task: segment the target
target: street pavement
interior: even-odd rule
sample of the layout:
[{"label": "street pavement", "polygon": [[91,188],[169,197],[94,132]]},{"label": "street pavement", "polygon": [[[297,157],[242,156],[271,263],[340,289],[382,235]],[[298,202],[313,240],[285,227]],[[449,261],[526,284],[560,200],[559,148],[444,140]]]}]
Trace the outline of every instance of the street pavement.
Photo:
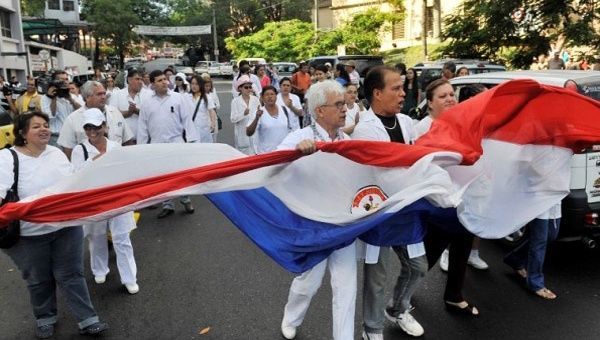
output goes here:
[{"label": "street pavement", "polygon": [[[108,339],[281,339],[279,328],[292,276],[264,254],[203,197],[193,197],[196,213],[187,216],[179,205],[175,214],[163,220],[156,220],[157,210],[144,209],[137,229],[131,233],[138,267],[139,294],[131,296],[120,283],[113,253],[111,251],[111,272],[103,285],[95,284],[89,268],[89,258],[86,250],[85,274],[94,304],[101,318],[111,327],[103,336]],[[481,253],[491,266],[487,271],[468,270],[465,288],[465,296],[480,309],[481,316],[477,318],[453,315],[445,312],[442,297],[446,275],[436,265],[428,274],[413,300],[415,318],[424,326],[426,339],[596,339],[600,337],[600,288],[600,251],[586,250],[578,243],[554,243],[549,250],[546,273],[547,286],[559,295],[555,301],[545,301],[526,291],[509,268],[502,263],[502,256],[507,249],[495,241],[483,241]],[[34,324],[26,288],[18,270],[6,255],[0,253],[0,339],[34,339]],[[307,314],[304,324],[299,329],[297,339],[331,339],[331,291],[327,275]],[[230,81],[217,81],[221,105],[220,115],[224,124],[219,136],[221,142],[232,144],[233,138],[232,126],[229,120]],[[59,317],[55,339],[78,339],[76,324],[59,294]],[[384,335],[387,340],[411,338],[388,322]],[[358,289],[355,338],[360,340],[362,293]],[[388,293],[400,268],[397,260],[389,271]],[[359,287],[362,287],[362,268],[359,267]]]}]

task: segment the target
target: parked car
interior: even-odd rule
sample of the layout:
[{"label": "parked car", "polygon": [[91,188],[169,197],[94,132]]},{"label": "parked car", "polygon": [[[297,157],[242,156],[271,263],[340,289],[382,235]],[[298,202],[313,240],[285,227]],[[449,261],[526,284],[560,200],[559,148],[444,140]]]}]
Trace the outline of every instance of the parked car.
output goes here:
[{"label": "parked car", "polygon": [[209,61],[198,61],[195,66],[195,69],[194,69],[197,74],[208,73],[208,71],[210,63]]},{"label": "parked car", "polygon": [[[600,234],[600,197],[597,193],[598,189],[593,186],[600,184],[600,153],[598,148],[592,148],[573,155],[571,169],[571,176],[570,193],[562,202],[562,214],[559,241],[581,241],[588,247],[593,248],[597,245],[595,240]],[[480,73],[451,79],[450,81],[457,94],[462,87],[473,84],[482,84],[489,88],[513,79],[532,79],[542,84],[574,89],[579,93],[600,102],[600,72],[555,70],[546,70],[544,71],[519,71]],[[505,239],[506,243],[516,243],[524,233],[516,233]],[[426,111],[426,101],[424,100],[418,105],[419,111]]]},{"label": "parked car", "polygon": [[494,72],[506,71],[505,66],[493,63],[489,61],[482,60],[462,59],[442,59],[437,61],[417,64],[412,68],[415,69],[416,73],[419,78],[419,84],[421,89],[425,89],[426,87],[431,81],[441,77],[442,66],[448,61],[454,62],[457,68],[466,67],[469,71],[470,74],[474,74]]},{"label": "parked car", "polygon": [[242,58],[238,61],[238,65],[239,67],[239,63],[243,61],[243,60],[248,61],[251,67],[255,67],[257,65],[266,64],[266,60],[263,58],[254,58],[248,57],[250,58]]},{"label": "parked car", "polygon": [[272,64],[272,68],[275,69],[280,77],[291,77],[293,72],[299,67],[296,63],[288,62],[275,62]]},{"label": "parked car", "polygon": [[320,56],[309,59],[308,62],[309,66],[315,67],[315,66],[324,64],[329,62],[333,69],[339,63],[343,63],[351,60],[356,63],[356,70],[359,74],[362,80],[370,69],[375,66],[384,65],[383,58],[384,57],[372,55],[347,55],[345,56]]},{"label": "parked car", "polygon": [[221,63],[219,67],[219,72],[221,77],[225,77],[229,78],[233,77],[233,66],[235,62],[236,61],[231,61],[229,62]]},{"label": "parked car", "polygon": [[221,64],[215,61],[211,61],[208,67],[208,74],[212,77],[220,76],[220,66]]},{"label": "parked car", "polygon": [[167,67],[179,64],[181,64],[181,60],[179,59],[167,58],[160,58],[144,63],[143,66],[145,72],[149,73],[155,70],[159,70],[164,71]]},{"label": "parked car", "polygon": [[183,73],[188,77],[192,77],[190,76],[194,75],[194,71],[192,67],[183,65],[174,65],[175,69],[176,69],[177,73]]}]

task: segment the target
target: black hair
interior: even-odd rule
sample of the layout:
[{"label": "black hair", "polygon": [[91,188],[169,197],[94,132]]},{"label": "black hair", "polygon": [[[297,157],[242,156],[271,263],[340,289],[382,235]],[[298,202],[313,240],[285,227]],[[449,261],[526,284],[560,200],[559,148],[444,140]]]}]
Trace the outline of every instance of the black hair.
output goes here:
[{"label": "black hair", "polygon": [[199,100],[204,100],[204,103],[207,108],[208,102],[207,97],[204,86],[205,82],[203,78],[201,76],[194,74],[191,78],[189,82],[190,86],[190,91],[193,97],[194,94],[192,88],[192,80],[196,80],[198,84],[200,91],[201,99]]},{"label": "black hair", "polygon": [[58,75],[65,74],[67,74],[66,71],[62,70],[58,70],[52,73],[52,79],[55,80],[59,80],[57,79]]},{"label": "black hair", "polygon": [[327,74],[329,70],[328,69],[326,65],[324,64],[319,64],[314,67],[315,71],[316,70],[322,71],[323,73]]},{"label": "black hair", "polygon": [[343,64],[339,63],[335,66],[336,71],[340,72],[339,73],[339,77],[345,80],[346,80],[347,83],[350,83],[350,78],[348,73],[345,69],[345,67]]},{"label": "black hair", "polygon": [[266,86],[262,88],[261,95],[262,96],[267,92],[265,91],[271,90],[275,92],[275,94],[278,94],[278,92],[276,88],[272,86],[268,85],[270,86]]},{"label": "black hair", "polygon": [[374,90],[378,89],[381,90],[385,88],[385,74],[390,72],[399,73],[399,71],[392,67],[383,65],[374,67],[366,74],[363,85],[364,87],[364,93],[365,97],[369,103],[371,103],[373,95]]},{"label": "black hair", "polygon": [[460,89],[459,93],[458,102],[462,102],[488,89],[483,84],[481,84],[475,83],[477,84],[473,84],[465,86]]},{"label": "black hair", "polygon": [[455,74],[456,70],[456,64],[454,62],[450,61],[443,63],[443,70],[446,69],[450,71],[454,74]]},{"label": "black hair", "polygon": [[399,70],[401,74],[402,75],[406,75],[407,69],[406,65],[404,63],[400,62],[396,64],[395,63],[395,68]]},{"label": "black hair", "polygon": [[151,72],[150,71],[149,77],[150,75],[150,82],[153,83],[154,83],[155,79],[160,76],[165,74],[164,73],[164,72],[160,70],[155,70]]},{"label": "black hair", "polygon": [[142,74],[138,69],[134,68],[129,68],[127,71],[127,78],[132,78],[138,75],[142,76]]},{"label": "black hair", "polygon": [[407,68],[409,69],[405,70],[405,74],[407,74],[407,71],[412,70],[414,76],[412,80],[407,79],[406,77],[405,79],[403,87],[405,94],[407,94],[409,90],[409,83],[411,83],[412,87],[412,91],[413,97],[415,100],[415,102],[418,98],[419,90],[419,84],[416,72],[413,68]]},{"label": "black hair", "polygon": [[13,131],[14,138],[14,146],[24,146],[28,143],[23,136],[25,134],[28,132],[31,119],[36,116],[42,118],[49,124],[49,116],[43,112],[37,111],[31,111],[20,114],[15,117]]},{"label": "black hair", "polygon": [[284,77],[280,79],[279,82],[280,86],[284,81],[287,81],[291,83],[291,78],[288,77]]}]

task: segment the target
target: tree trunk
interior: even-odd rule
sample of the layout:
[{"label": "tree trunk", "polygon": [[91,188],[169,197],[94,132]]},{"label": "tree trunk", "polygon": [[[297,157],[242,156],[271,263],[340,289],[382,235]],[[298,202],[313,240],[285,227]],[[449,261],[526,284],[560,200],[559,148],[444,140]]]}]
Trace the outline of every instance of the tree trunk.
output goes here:
[{"label": "tree trunk", "polygon": [[93,63],[93,67],[94,67],[99,64],[100,58],[100,40],[96,35],[95,38],[95,50]]}]

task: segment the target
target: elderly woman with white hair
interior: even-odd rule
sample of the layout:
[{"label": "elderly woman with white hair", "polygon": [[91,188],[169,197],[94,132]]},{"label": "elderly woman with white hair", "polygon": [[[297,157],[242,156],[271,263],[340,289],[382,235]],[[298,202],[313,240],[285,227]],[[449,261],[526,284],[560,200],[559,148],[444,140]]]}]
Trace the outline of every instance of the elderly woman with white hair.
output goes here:
[{"label": "elderly woman with white hair", "polygon": [[[331,275],[332,294],[333,340],[339,340],[354,339],[354,320],[356,293],[357,287],[356,255],[355,242],[333,252],[329,257],[294,279],[291,285],[287,303],[284,309],[284,314],[281,326],[282,335],[287,339],[295,338],[297,329],[302,323],[312,298],[321,285],[327,267]],[[278,150],[291,149],[297,149],[307,154],[316,151],[315,142],[329,142],[350,138],[341,131],[345,123],[346,106],[344,100],[344,90],[340,84],[331,80],[326,80],[310,86],[307,94],[308,109],[314,119],[311,125],[299,130],[290,133],[278,147]]]}]

